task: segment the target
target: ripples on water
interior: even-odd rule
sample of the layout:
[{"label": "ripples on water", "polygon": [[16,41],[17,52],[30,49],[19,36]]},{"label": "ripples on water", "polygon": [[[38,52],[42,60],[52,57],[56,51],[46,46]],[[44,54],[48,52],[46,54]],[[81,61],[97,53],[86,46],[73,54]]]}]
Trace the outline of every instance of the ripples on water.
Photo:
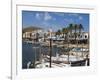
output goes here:
[{"label": "ripples on water", "polygon": [[[35,55],[36,57],[36,60],[38,60],[40,56],[38,55],[40,55],[40,44],[35,44],[27,43],[23,42],[22,45],[22,68],[25,69],[27,68],[27,64],[30,60],[32,63],[35,59]],[[56,51],[58,54],[58,51],[60,55],[61,53],[60,48],[58,48],[55,46],[53,46],[52,49],[52,56],[56,56]],[[41,53],[45,55],[49,55],[49,47],[41,47]],[[34,51],[33,47],[39,47],[37,50],[36,48],[36,56],[35,54],[35,49]]]}]

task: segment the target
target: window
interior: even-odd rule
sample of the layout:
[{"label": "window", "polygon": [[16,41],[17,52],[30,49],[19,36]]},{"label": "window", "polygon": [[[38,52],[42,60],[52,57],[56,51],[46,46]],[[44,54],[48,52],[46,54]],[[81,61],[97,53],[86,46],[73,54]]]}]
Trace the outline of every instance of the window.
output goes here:
[{"label": "window", "polygon": [[85,37],[86,38],[87,38],[86,34]]}]

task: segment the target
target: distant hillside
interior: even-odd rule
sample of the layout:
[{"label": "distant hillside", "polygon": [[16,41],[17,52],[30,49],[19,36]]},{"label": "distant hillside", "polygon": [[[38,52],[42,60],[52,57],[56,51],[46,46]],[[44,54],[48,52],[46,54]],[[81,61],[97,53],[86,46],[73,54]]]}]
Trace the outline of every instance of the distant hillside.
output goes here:
[{"label": "distant hillside", "polygon": [[24,31],[22,31],[23,33],[26,32],[30,32],[36,30],[42,29],[43,28],[32,26],[29,27],[21,29]]}]

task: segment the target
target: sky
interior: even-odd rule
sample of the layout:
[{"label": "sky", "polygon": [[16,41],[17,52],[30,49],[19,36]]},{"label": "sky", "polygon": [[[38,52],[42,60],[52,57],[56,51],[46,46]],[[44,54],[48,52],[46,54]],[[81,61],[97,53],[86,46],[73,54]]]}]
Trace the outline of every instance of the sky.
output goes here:
[{"label": "sky", "polygon": [[76,24],[82,24],[84,28],[84,31],[88,32],[89,30],[89,14],[81,13],[71,13],[57,12],[51,12],[37,11],[22,11],[22,22],[23,28],[26,28],[32,26],[36,26],[42,28],[46,30],[52,29],[54,31],[58,31],[56,30],[61,29],[65,27],[69,27],[67,26],[71,23]]}]

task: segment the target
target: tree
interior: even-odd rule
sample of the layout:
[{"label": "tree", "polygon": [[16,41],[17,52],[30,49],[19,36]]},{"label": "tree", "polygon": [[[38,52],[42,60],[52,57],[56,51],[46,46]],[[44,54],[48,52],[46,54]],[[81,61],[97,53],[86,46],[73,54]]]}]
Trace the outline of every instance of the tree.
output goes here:
[{"label": "tree", "polygon": [[46,40],[46,33],[44,33],[44,43]]},{"label": "tree", "polygon": [[[81,33],[83,29],[84,29],[82,24],[79,24],[78,29],[79,27],[79,36]],[[82,58],[83,56],[83,43],[82,45]],[[79,37],[79,42],[80,40],[80,36]],[[81,43],[81,42],[80,41],[80,43]]]},{"label": "tree", "polygon": [[72,24],[69,24],[68,29],[70,33],[70,42],[73,42],[71,40],[72,36],[72,32],[74,28],[73,24],[74,25],[75,24],[70,23]]},{"label": "tree", "polygon": [[78,25],[76,23],[74,26],[74,32],[75,30],[74,34],[75,38],[75,42],[76,44],[77,33]]},{"label": "tree", "polygon": [[36,33],[36,42],[40,41],[39,40],[39,33]]},{"label": "tree", "polygon": [[56,33],[56,35],[59,35],[60,37],[61,32],[60,28]]},{"label": "tree", "polygon": [[82,24],[79,24],[78,28],[79,26],[79,32],[80,34],[83,29],[84,31],[84,28]]},{"label": "tree", "polygon": [[68,43],[68,32],[69,32],[68,28],[63,28],[62,31],[65,41],[67,40]]},{"label": "tree", "polygon": [[73,28],[74,28],[72,23],[68,25],[70,26],[68,28],[70,32],[71,37],[72,36],[72,32]]},{"label": "tree", "polygon": [[[79,30],[79,35],[81,34],[82,30],[84,30],[84,28],[82,24],[79,24],[78,28]],[[79,36],[79,40],[80,40],[80,36]]]}]

